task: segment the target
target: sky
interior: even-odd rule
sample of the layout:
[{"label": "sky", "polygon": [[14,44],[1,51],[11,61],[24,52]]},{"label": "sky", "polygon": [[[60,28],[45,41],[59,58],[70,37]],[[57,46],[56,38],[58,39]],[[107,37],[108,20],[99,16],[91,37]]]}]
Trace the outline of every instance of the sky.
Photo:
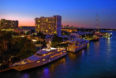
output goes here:
[{"label": "sky", "polygon": [[[72,25],[78,27],[95,28],[99,27],[103,28],[116,28],[116,0],[0,0],[0,19],[4,18],[5,19],[15,20],[19,20],[19,26],[34,26],[35,24],[34,19],[37,17],[45,16],[46,17],[57,15],[61,15],[62,17],[62,24],[65,25]],[[98,19],[98,21],[95,20]],[[100,26],[97,26],[98,25]]]}]

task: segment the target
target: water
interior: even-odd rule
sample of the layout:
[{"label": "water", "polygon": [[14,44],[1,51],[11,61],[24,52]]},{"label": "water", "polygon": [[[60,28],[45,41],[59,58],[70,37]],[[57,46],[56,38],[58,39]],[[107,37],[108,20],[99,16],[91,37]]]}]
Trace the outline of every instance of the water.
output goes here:
[{"label": "water", "polygon": [[116,40],[116,31],[112,31],[113,35],[112,38],[106,39],[100,39],[100,41],[94,42],[90,42],[90,44],[88,44],[88,48],[79,52],[75,54],[69,53],[67,56],[60,59],[56,61],[42,67],[40,67],[26,71],[21,72],[15,71],[12,70],[7,72],[1,73],[0,74],[0,78],[116,78]]}]

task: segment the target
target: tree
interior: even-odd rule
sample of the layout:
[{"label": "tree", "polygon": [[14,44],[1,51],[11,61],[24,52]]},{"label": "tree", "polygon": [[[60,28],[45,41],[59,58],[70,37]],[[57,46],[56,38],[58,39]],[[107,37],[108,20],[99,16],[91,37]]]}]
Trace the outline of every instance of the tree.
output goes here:
[{"label": "tree", "polygon": [[[12,61],[8,59],[11,59],[16,58],[21,60],[22,59],[26,58],[34,54],[36,51],[35,45],[31,42],[33,41],[26,39],[28,38],[23,38],[19,37],[15,38],[12,37],[13,33],[9,32],[1,32],[0,30],[0,59],[1,57],[0,62],[4,64],[9,64],[9,62],[12,62]],[[12,60],[14,61],[13,62],[18,61],[16,60]]]},{"label": "tree", "polygon": [[43,39],[45,39],[45,35],[41,32],[40,32],[36,34],[38,35],[37,36]]},{"label": "tree", "polygon": [[60,44],[59,43],[63,42],[63,38],[61,37],[56,36],[58,35],[54,35],[52,39],[52,47],[56,47]]}]

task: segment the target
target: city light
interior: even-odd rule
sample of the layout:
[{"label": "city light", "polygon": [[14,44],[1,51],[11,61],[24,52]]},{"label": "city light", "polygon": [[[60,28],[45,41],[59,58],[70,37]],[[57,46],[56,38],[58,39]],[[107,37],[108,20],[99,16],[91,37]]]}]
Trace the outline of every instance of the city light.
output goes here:
[{"label": "city light", "polygon": [[0,78],[116,78],[116,49],[116,30],[116,0],[0,0]]}]

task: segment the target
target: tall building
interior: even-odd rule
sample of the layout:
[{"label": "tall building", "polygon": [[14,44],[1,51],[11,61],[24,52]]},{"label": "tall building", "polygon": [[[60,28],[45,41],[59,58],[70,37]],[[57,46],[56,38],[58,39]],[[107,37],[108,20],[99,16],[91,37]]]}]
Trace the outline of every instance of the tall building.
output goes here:
[{"label": "tall building", "polygon": [[57,34],[59,37],[61,34],[61,20],[62,20],[61,16],[57,15],[56,16],[50,17],[45,17],[35,18],[36,28],[37,33],[38,32],[42,32],[42,33],[50,35]]},{"label": "tall building", "polygon": [[16,20],[11,20],[1,19],[0,22],[0,28],[6,29],[13,28],[18,28],[18,21],[17,20],[15,21]]}]

